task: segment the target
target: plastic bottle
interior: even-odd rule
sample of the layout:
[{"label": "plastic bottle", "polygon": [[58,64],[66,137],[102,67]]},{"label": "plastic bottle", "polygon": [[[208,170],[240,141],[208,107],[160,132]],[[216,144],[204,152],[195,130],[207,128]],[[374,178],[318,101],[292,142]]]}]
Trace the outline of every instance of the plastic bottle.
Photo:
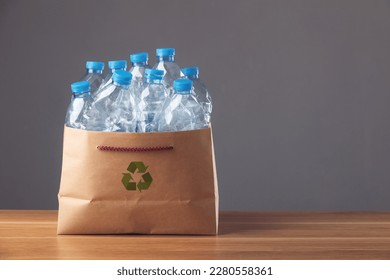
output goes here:
[{"label": "plastic bottle", "polygon": [[91,96],[94,97],[94,95],[99,88],[103,80],[103,78],[104,62],[91,61],[87,61],[86,64],[86,73],[81,79],[81,80],[88,81],[90,82]]},{"label": "plastic bottle", "polygon": [[173,48],[158,48],[160,49],[156,49],[156,54],[158,62],[154,65],[153,69],[156,69],[164,71],[164,85],[168,91],[168,92],[170,96],[173,92],[173,84],[174,80],[179,79],[181,74],[180,68],[175,62],[175,49]]},{"label": "plastic bottle", "polygon": [[109,61],[108,64],[109,71],[108,73],[103,80],[99,88],[99,90],[112,83],[112,76],[115,71],[120,70],[126,70],[127,66],[127,61],[125,60],[112,60],[114,61]]},{"label": "plastic bottle", "polygon": [[208,124],[205,118],[205,114],[201,105],[197,101],[192,92],[192,81],[188,79],[179,79],[174,81],[174,93],[169,103],[165,106],[163,111],[159,117],[158,126],[158,131],[176,131],[191,130],[207,128]]},{"label": "plastic bottle", "polygon": [[132,75],[128,72],[123,70],[116,70],[112,76],[113,82],[98,92],[94,101],[87,115],[88,117],[88,122],[87,129],[97,131],[122,132],[136,132],[137,114],[135,103],[134,96],[131,92],[130,87]]},{"label": "plastic bottle", "polygon": [[148,53],[144,52],[140,52],[142,53],[135,53],[130,55],[130,60],[132,65],[129,71],[132,75],[132,83],[135,81],[144,83],[145,70],[148,68]]},{"label": "plastic bottle", "polygon": [[182,68],[181,71],[183,73],[183,77],[189,79],[193,81],[193,92],[197,100],[202,106],[205,113],[205,117],[207,122],[210,123],[211,116],[212,110],[212,101],[211,96],[210,96],[206,87],[199,78],[199,68],[195,66],[194,67]]},{"label": "plastic bottle", "polygon": [[66,116],[65,121],[66,126],[74,128],[86,130],[86,119],[84,114],[88,110],[91,105],[92,101],[90,94],[90,83],[87,81],[80,81],[71,84],[71,89],[73,93],[71,101],[68,107]]},{"label": "plastic bottle", "polygon": [[146,69],[146,86],[142,92],[140,98],[138,105],[139,116],[138,121],[138,132],[157,132],[157,121],[156,116],[160,114],[166,101],[168,95],[163,84],[163,77],[164,73],[162,70],[150,69]]},{"label": "plastic bottle", "polygon": [[132,75],[132,81],[131,86],[133,89],[134,94],[138,96],[140,95],[145,86],[145,71],[148,67],[148,53],[144,52],[140,52],[142,53],[135,53],[130,55],[130,59],[132,66],[129,71]]}]

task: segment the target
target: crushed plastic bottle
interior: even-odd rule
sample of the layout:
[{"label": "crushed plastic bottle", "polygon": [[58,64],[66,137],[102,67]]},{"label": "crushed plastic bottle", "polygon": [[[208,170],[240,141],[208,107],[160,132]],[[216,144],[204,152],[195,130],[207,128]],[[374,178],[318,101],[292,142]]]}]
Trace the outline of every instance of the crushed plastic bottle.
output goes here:
[{"label": "crushed plastic bottle", "polygon": [[174,81],[174,94],[161,113],[158,118],[158,131],[176,131],[191,130],[207,128],[208,124],[205,118],[205,114],[201,105],[197,101],[192,92],[192,81],[188,79],[179,79]]},{"label": "crushed plastic bottle", "polygon": [[157,132],[157,127],[156,116],[161,112],[166,101],[168,95],[163,84],[163,77],[164,73],[162,70],[150,69],[146,69],[146,86],[140,95],[140,99],[138,105],[139,116],[137,132]]},{"label": "crushed plastic bottle", "polygon": [[189,79],[193,81],[193,92],[197,100],[202,106],[205,113],[206,120],[209,124],[210,122],[212,110],[212,100],[206,87],[203,82],[199,79],[199,68],[195,66],[194,67],[182,68],[181,71],[183,75],[183,77]]},{"label": "crushed plastic bottle", "polygon": [[98,92],[89,112],[87,113],[88,119],[87,129],[97,131],[120,132],[136,132],[137,116],[136,102],[130,88],[132,75],[128,72],[123,70],[116,70],[112,76],[113,82]]},{"label": "crushed plastic bottle", "polygon": [[94,95],[99,88],[103,80],[103,78],[104,62],[91,61],[87,61],[86,64],[86,71],[85,75],[81,78],[81,80],[88,81],[90,82],[90,86],[91,96],[94,97]]},{"label": "crushed plastic bottle", "polygon": [[180,67],[175,63],[175,49],[173,48],[159,48],[157,49],[156,50],[156,54],[158,62],[154,65],[153,69],[156,69],[164,71],[164,85],[166,88],[170,96],[173,92],[173,84],[174,80],[179,79],[181,75]]},{"label": "crushed plastic bottle", "polygon": [[130,60],[132,65],[129,71],[132,75],[132,83],[136,82],[139,83],[144,83],[145,79],[144,80],[145,75],[145,71],[148,67],[148,53],[144,52],[140,53],[135,53],[130,55]]},{"label": "crushed plastic bottle", "polygon": [[137,96],[139,96],[144,88],[145,88],[146,83],[145,82],[145,70],[148,69],[148,53],[144,52],[140,53],[135,53],[130,55],[130,59],[132,66],[129,71],[132,75],[132,84],[131,82],[132,92]]},{"label": "crushed plastic bottle", "polygon": [[92,99],[90,95],[90,83],[87,81],[80,81],[71,84],[71,88],[73,95],[70,103],[68,107],[66,116],[65,121],[66,126],[74,128],[86,130],[86,119],[84,114],[88,110],[92,103]]}]

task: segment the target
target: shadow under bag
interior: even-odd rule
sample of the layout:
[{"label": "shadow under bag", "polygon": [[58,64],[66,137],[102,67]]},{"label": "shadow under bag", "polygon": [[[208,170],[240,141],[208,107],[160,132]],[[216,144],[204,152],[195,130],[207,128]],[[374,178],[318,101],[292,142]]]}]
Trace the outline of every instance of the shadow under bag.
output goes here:
[{"label": "shadow under bag", "polygon": [[153,234],[186,234],[213,235],[218,233],[218,188],[213,143],[211,128],[189,131],[145,133],[99,132],[81,130],[65,127],[64,138],[62,173],[59,194],[58,234],[121,234],[130,233]]}]

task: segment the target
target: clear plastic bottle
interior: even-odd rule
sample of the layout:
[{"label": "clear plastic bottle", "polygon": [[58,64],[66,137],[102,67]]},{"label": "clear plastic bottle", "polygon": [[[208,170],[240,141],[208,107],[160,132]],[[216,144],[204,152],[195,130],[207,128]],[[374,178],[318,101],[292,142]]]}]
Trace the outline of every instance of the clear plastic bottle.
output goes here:
[{"label": "clear plastic bottle", "polygon": [[86,64],[86,71],[85,75],[81,78],[81,80],[88,81],[90,82],[91,96],[94,97],[94,95],[99,88],[103,80],[103,78],[104,62],[91,61],[87,61]]},{"label": "clear plastic bottle", "polygon": [[156,54],[158,62],[154,65],[153,69],[163,70],[164,72],[164,85],[166,88],[170,96],[173,92],[173,84],[174,80],[179,79],[181,75],[180,67],[175,63],[175,49],[173,48],[158,48],[160,49],[156,49]]},{"label": "clear plastic bottle", "polygon": [[138,132],[157,132],[157,122],[156,116],[160,114],[166,101],[168,95],[165,88],[163,84],[163,77],[164,73],[162,70],[150,69],[146,69],[145,75],[146,79],[146,86],[140,95],[140,99],[138,105],[139,116],[138,121]]},{"label": "clear plastic bottle", "polygon": [[143,52],[141,53],[135,53],[130,55],[130,60],[132,65],[129,71],[132,75],[132,83],[135,81],[144,83],[145,70],[148,68],[148,54],[147,52]]},{"label": "clear plastic bottle", "polygon": [[140,53],[135,53],[130,55],[130,59],[132,66],[129,71],[132,75],[132,81],[131,86],[135,95],[138,96],[140,95],[145,86],[145,71],[148,67],[148,53],[144,52]]},{"label": "clear plastic bottle", "polygon": [[113,82],[98,92],[87,115],[88,119],[87,126],[87,130],[117,132],[136,132],[137,114],[134,97],[131,91],[130,87],[132,75],[128,72],[123,70],[116,70],[112,76]]},{"label": "clear plastic bottle", "polygon": [[65,121],[66,126],[74,128],[86,130],[86,119],[84,114],[88,110],[92,103],[92,99],[90,95],[90,83],[87,81],[80,81],[71,84],[71,88],[73,95],[70,103],[68,107],[66,116]]},{"label": "clear plastic bottle", "polygon": [[176,131],[191,130],[207,128],[208,124],[205,118],[205,114],[201,105],[197,101],[192,92],[192,81],[188,79],[179,79],[174,81],[174,94],[163,110],[160,116],[158,116],[158,131]]},{"label": "clear plastic bottle", "polygon": [[112,60],[114,61],[109,61],[108,64],[109,71],[108,73],[103,80],[99,88],[99,90],[112,83],[112,76],[115,71],[120,70],[126,70],[127,68],[127,61],[125,60]]},{"label": "clear plastic bottle", "polygon": [[206,87],[203,82],[199,79],[199,68],[195,66],[191,67],[185,68],[180,69],[182,73],[184,78],[189,79],[193,81],[193,92],[197,100],[202,106],[205,113],[205,117],[207,122],[210,123],[211,116],[212,110],[212,100]]}]

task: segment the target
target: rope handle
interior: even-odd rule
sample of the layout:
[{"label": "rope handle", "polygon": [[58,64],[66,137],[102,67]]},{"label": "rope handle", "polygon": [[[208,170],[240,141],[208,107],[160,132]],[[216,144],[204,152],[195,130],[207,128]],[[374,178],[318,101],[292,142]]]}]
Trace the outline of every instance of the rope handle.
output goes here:
[{"label": "rope handle", "polygon": [[173,146],[166,146],[146,147],[120,147],[110,146],[106,146],[102,145],[104,146],[97,146],[96,148],[100,151],[104,151],[123,152],[145,152],[160,151],[173,150]]}]

